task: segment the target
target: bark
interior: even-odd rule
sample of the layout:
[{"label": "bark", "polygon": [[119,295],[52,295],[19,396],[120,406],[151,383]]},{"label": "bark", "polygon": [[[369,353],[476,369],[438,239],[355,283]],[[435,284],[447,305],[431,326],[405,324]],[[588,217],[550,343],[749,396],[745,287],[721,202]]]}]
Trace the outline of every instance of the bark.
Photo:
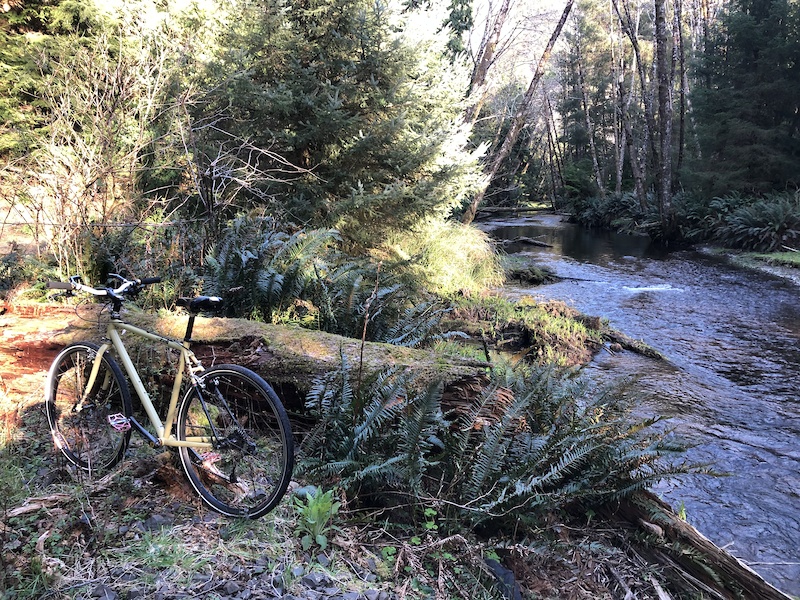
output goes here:
[{"label": "bark", "polygon": [[547,134],[548,152],[547,156],[548,162],[548,169],[550,178],[551,190],[551,205],[553,210],[556,211],[556,194],[557,190],[556,179],[556,156],[555,158],[556,151],[551,130],[550,124],[548,119],[547,126]]},{"label": "bark", "polygon": [[644,555],[649,564],[659,564],[663,575],[670,580],[672,584],[693,597],[704,597],[722,600],[737,598],[749,598],[763,600],[791,600],[789,596],[779,591],[737,558],[714,544],[693,527],[681,519],[663,502],[650,492],[643,492],[622,502],[615,515],[628,523],[638,524],[641,530],[648,531],[652,540],[649,544],[638,545],[637,550]]},{"label": "bark", "polygon": [[617,15],[623,31],[630,40],[633,51],[642,94],[642,101],[645,113],[646,133],[645,145],[649,151],[649,162],[654,170],[659,165],[658,148],[656,141],[656,130],[655,113],[648,89],[646,68],[638,40],[638,32],[627,6],[624,0],[621,11],[618,0],[612,0],[612,4]]},{"label": "bark", "polygon": [[[626,104],[620,108],[622,124],[625,132],[626,141],[628,148],[628,152],[632,173],[634,180],[635,191],[640,207],[644,212],[647,208],[647,203],[646,192],[642,170],[637,151],[634,142],[634,137],[630,120],[627,109],[627,103],[623,100],[625,96],[622,81],[619,84],[619,94],[620,102]],[[628,95],[629,101],[632,94],[632,90]]]},{"label": "bark", "polygon": [[[559,189],[563,189],[564,184],[563,175],[563,157],[558,142],[557,128],[550,100],[549,95],[545,94],[544,100],[548,130],[548,140],[552,159],[554,160],[555,172]],[[554,182],[553,190],[555,195],[556,187]]]},{"label": "bark", "polygon": [[583,107],[585,124],[589,141],[590,153],[592,161],[594,178],[601,197],[605,197],[606,193],[602,175],[599,164],[594,133],[594,126],[591,119],[589,98],[586,86],[585,77],[583,72],[580,40],[576,40],[576,45],[577,55],[576,60]]},{"label": "bark", "polygon": [[625,75],[624,52],[617,58],[617,48],[612,41],[611,49],[613,78],[617,84],[614,88],[615,98],[614,140],[615,162],[615,193],[619,196],[622,191],[623,176],[625,157],[628,144],[628,136],[623,122],[627,109],[622,85]]},{"label": "bark", "polygon": [[658,87],[659,142],[660,160],[657,164],[657,184],[662,230],[666,233],[671,230],[672,211],[671,207],[672,197],[672,119],[673,115],[672,96],[672,80],[668,49],[668,41],[666,21],[666,0],[656,0],[655,4],[656,68]]},{"label": "bark", "polygon": [[680,85],[679,90],[679,119],[678,134],[677,157],[675,168],[676,177],[678,177],[681,171],[684,157],[686,128],[686,98],[688,86],[688,80],[685,62],[685,55],[683,31],[683,11],[682,0],[674,0],[673,48],[673,64],[677,61],[678,73]]},{"label": "bark", "polygon": [[474,124],[478,117],[486,97],[487,77],[489,69],[496,59],[497,51],[501,38],[501,34],[510,10],[513,0],[502,0],[500,8],[494,16],[488,15],[492,25],[487,28],[482,39],[478,59],[472,74],[469,87],[468,96],[473,102],[467,109],[465,115],[465,121]]},{"label": "bark", "polygon": [[567,4],[558,23],[549,40],[539,61],[531,82],[512,120],[511,125],[499,149],[492,158],[488,171],[486,185],[475,196],[462,217],[462,223],[469,224],[474,220],[477,210],[485,195],[487,189],[497,174],[504,160],[508,157],[522,130],[526,123],[539,82],[544,74],[544,70],[554,46],[569,15],[575,0],[568,0]]}]

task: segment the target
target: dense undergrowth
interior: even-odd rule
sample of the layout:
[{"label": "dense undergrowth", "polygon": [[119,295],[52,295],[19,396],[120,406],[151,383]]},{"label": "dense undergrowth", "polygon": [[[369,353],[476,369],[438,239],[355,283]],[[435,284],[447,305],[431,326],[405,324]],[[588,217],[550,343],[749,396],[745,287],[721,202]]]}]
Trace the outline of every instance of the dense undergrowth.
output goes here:
[{"label": "dense undergrowth", "polygon": [[[362,380],[355,357],[343,357],[341,368],[313,385],[306,406],[315,425],[302,437],[297,482],[336,493],[327,517],[309,524],[310,506],[288,504],[269,517],[270,526],[210,525],[191,497],[169,480],[169,464],[139,474],[134,460],[100,481],[84,479],[68,470],[51,448],[38,399],[3,396],[5,427],[0,453],[5,516],[2,534],[4,584],[19,597],[83,597],[87,580],[110,581],[114,573],[143,574],[152,591],[159,577],[188,586],[199,573],[228,569],[232,553],[281,565],[285,575],[293,562],[317,569],[313,556],[322,551],[321,540],[334,558],[356,550],[333,542],[339,528],[353,528],[362,519],[382,541],[368,550],[381,559],[384,578],[408,587],[409,597],[426,597],[438,586],[474,591],[477,597],[497,597],[501,592],[484,559],[510,557],[503,544],[545,535],[553,518],[585,524],[603,506],[645,488],[656,480],[693,470],[680,461],[681,447],[654,419],[635,423],[625,413],[631,399],[621,390],[588,391],[568,367],[584,363],[601,342],[600,332],[563,305],[504,300],[485,291],[501,280],[496,255],[483,234],[452,224],[437,246],[429,229],[357,257],[344,252],[335,230],[282,230],[273,220],[251,214],[235,218],[201,264],[191,264],[176,281],[167,281],[139,299],[146,308],[170,307],[179,294],[198,291],[225,295],[232,315],[320,329],[361,339],[432,348],[432,352],[466,354],[491,361],[492,369],[456,396],[440,384],[422,385],[403,372],[388,370],[373,380]],[[41,281],[59,276],[52,264],[16,255],[4,262],[11,298],[46,298]],[[142,239],[135,236],[119,246],[116,255],[129,275],[150,276],[167,266],[157,252],[142,253]],[[162,508],[152,497],[164,493],[172,497],[170,533],[141,529],[149,512]],[[530,550],[514,550],[521,556],[548,550],[558,555],[558,535]],[[156,228],[147,243],[165,250],[169,236]],[[315,532],[309,547],[298,546],[304,525]],[[214,540],[216,550],[202,550],[192,536]],[[456,254],[447,251],[456,237],[467,249]],[[181,243],[166,253],[176,259]]]},{"label": "dense undergrowth", "polygon": [[[688,242],[710,242],[730,248],[762,252],[782,252],[797,253],[800,243],[800,195],[796,191],[755,196],[733,193],[706,201],[702,201],[687,193],[675,195],[672,206],[674,213],[671,218],[675,224],[674,235]],[[587,198],[573,203],[576,219],[583,224],[630,233],[644,233],[656,238],[664,236],[661,216],[651,202],[645,210],[633,193]]]},{"label": "dense undergrowth", "polygon": [[[0,386],[2,422],[0,489],[2,520],[0,562],[5,598],[84,598],[108,589],[123,594],[178,596],[206,582],[215,584],[208,598],[227,597],[222,588],[235,589],[268,572],[273,589],[301,593],[304,574],[333,573],[340,584],[360,592],[369,587],[404,593],[404,598],[504,597],[497,570],[512,567],[521,585],[532,585],[544,597],[559,597],[569,586],[592,590],[597,598],[613,598],[614,572],[627,572],[630,587],[655,597],[653,583],[634,574],[645,566],[625,550],[625,529],[593,531],[591,524],[600,507],[646,487],[649,482],[688,470],[680,459],[680,444],[651,421],[631,422],[625,414],[631,398],[621,389],[590,392],[585,384],[550,367],[520,367],[497,361],[492,371],[459,391],[417,382],[405,372],[389,370],[361,381],[356,364],[344,360],[340,369],[317,381],[307,396],[307,407],[317,424],[309,431],[297,429],[301,460],[294,478],[308,491],[256,523],[224,520],[200,506],[169,454],[151,450],[136,438],[124,462],[112,471],[90,478],[71,470],[50,443],[35,374]],[[563,539],[563,526],[570,526],[574,540]]]},{"label": "dense undergrowth", "polygon": [[[334,229],[297,228],[256,210],[231,218],[212,245],[201,243],[200,229],[159,227],[121,230],[111,237],[95,236],[79,255],[84,277],[96,286],[111,270],[138,277],[161,276],[164,283],[151,287],[137,299],[145,309],[171,309],[179,296],[202,292],[225,297],[227,315],[319,330],[358,339],[425,348],[440,355],[466,355],[490,365],[482,376],[459,390],[417,381],[407,372],[389,369],[372,378],[363,377],[356,357],[343,355],[340,369],[315,382],[308,395],[303,423],[296,480],[303,489],[317,490],[286,504],[268,518],[269,526],[213,525],[187,492],[168,482],[169,462],[132,476],[135,460],[101,481],[88,481],[67,470],[48,443],[39,402],[3,396],[6,427],[1,452],[6,517],[2,533],[4,582],[21,597],[80,597],[81,576],[107,581],[116,562],[125,563],[124,573],[144,573],[151,590],[164,570],[172,582],[188,586],[199,573],[228,568],[232,552],[282,568],[286,590],[292,586],[291,564],[316,569],[316,555],[358,561],[348,552],[378,557],[383,580],[408,587],[409,597],[428,597],[437,586],[490,598],[503,593],[486,567],[486,558],[510,565],[511,556],[564,552],[552,523],[566,522],[582,528],[604,510],[666,478],[706,470],[683,462],[681,441],[674,439],[659,418],[633,420],[628,411],[635,401],[625,388],[589,389],[576,370],[602,346],[604,324],[557,302],[540,303],[528,298],[510,300],[490,291],[503,281],[500,256],[483,232],[459,224],[434,220],[368,249],[355,249]],[[1,259],[0,280],[6,299],[49,300],[43,281],[68,275],[57,271],[56,261],[14,248]],[[141,527],[159,494],[171,497],[171,531],[181,542]],[[592,208],[597,223],[632,230],[641,226],[615,203]],[[378,543],[347,546],[338,533],[363,526]],[[200,550],[191,536],[216,540],[215,551]],[[602,223],[604,210],[614,211],[618,221]],[[619,557],[619,550],[608,546],[599,555]],[[56,517],[53,526],[43,523],[45,513]],[[144,448],[134,448],[131,455],[141,458]]]},{"label": "dense undergrowth", "polygon": [[655,481],[689,471],[679,460],[684,447],[667,432],[653,430],[659,418],[635,422],[627,414],[630,400],[622,390],[589,390],[584,382],[560,376],[553,367],[515,368],[500,364],[471,395],[453,394],[437,383],[421,388],[405,374],[389,368],[370,381],[356,381],[355,368],[345,362],[340,370],[317,382],[306,400],[316,424],[304,440],[300,472],[310,480],[334,485],[361,507],[404,507],[401,518],[421,522],[434,515],[439,532],[450,535],[469,529],[491,531],[508,536],[537,525],[545,515],[574,510],[582,514],[645,489]]}]

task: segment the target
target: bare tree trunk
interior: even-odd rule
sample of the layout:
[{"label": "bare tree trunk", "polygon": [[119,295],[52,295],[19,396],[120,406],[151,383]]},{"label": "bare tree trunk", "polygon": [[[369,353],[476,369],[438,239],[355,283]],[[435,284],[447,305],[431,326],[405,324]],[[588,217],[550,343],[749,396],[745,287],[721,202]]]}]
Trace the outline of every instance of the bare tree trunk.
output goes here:
[{"label": "bare tree trunk", "polygon": [[478,117],[486,96],[486,81],[488,72],[496,57],[497,49],[501,36],[502,30],[510,10],[513,0],[502,0],[501,5],[497,13],[493,17],[490,13],[487,17],[491,23],[484,34],[480,47],[479,54],[470,81],[468,97],[474,100],[467,109],[465,113],[465,122],[474,124]]},{"label": "bare tree trunk", "polygon": [[647,199],[643,173],[637,150],[635,144],[634,136],[630,120],[627,107],[633,94],[632,89],[627,96],[627,100],[624,100],[625,94],[622,81],[618,84],[620,103],[623,104],[620,108],[620,113],[622,125],[624,129],[631,169],[634,180],[635,191],[641,210],[644,211],[647,209]]},{"label": "bare tree trunk", "polygon": [[462,222],[469,225],[474,219],[478,208],[483,199],[489,184],[495,177],[503,161],[508,157],[524,126],[539,82],[544,73],[545,66],[570,12],[575,0],[568,0],[567,4],[557,25],[550,38],[540,59],[530,84],[513,118],[509,130],[504,139],[503,143],[492,159],[490,166],[486,183],[483,189],[477,193],[462,217]]},{"label": "bare tree trunk", "polygon": [[655,19],[656,69],[658,88],[659,139],[660,159],[658,165],[656,179],[662,228],[665,234],[671,231],[672,174],[672,119],[673,115],[671,70],[668,55],[668,41],[666,21],[666,0],[655,0]]},{"label": "bare tree trunk", "polygon": [[576,60],[580,87],[584,113],[584,119],[589,141],[590,154],[592,160],[594,176],[599,193],[601,197],[605,197],[606,193],[602,174],[600,170],[594,134],[594,128],[589,111],[590,107],[589,99],[582,66],[582,57],[580,40],[577,37],[576,42],[577,55]]},{"label": "bare tree trunk", "polygon": [[[615,169],[615,195],[621,195],[626,150],[627,146],[627,132],[624,126],[623,121],[626,108],[622,91],[622,82],[625,76],[624,51],[618,58],[616,44],[612,41],[611,48],[613,81],[618,83],[613,88],[616,97],[613,129],[614,133]],[[610,21],[610,27],[614,28],[613,17]]]},{"label": "bare tree trunk", "polygon": [[675,168],[675,177],[679,177],[682,167],[684,157],[686,126],[686,92],[688,87],[688,83],[685,62],[684,42],[682,26],[683,20],[683,9],[682,0],[674,0],[673,46],[673,66],[677,60],[679,80],[680,81],[679,92],[679,118],[678,139],[677,158]]},{"label": "bare tree trunk", "polygon": [[545,118],[546,122],[551,180],[553,196],[552,200],[554,211],[556,208],[555,198],[558,190],[563,189],[563,160],[561,156],[557,141],[556,130],[556,126],[553,115],[552,107],[548,96],[545,92]]},{"label": "bare tree trunk", "polygon": [[646,136],[645,144],[649,151],[649,162],[654,170],[658,168],[659,162],[659,153],[656,141],[656,132],[655,113],[649,93],[644,61],[638,39],[638,32],[627,6],[623,0],[623,12],[620,9],[618,0],[612,0],[612,4],[618,17],[623,30],[630,40],[634,55],[642,93],[642,101],[644,108],[646,123]]}]

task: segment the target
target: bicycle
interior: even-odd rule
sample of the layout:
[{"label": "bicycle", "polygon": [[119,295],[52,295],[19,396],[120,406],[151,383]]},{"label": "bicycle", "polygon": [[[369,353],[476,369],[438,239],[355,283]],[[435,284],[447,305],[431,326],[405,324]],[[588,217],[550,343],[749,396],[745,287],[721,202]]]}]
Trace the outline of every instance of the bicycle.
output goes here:
[{"label": "bicycle", "polygon": [[[162,336],[124,321],[121,315],[123,303],[138,294],[145,286],[160,282],[160,278],[129,279],[113,273],[108,279],[115,287],[96,288],[83,284],[79,276],[70,277],[68,282],[48,282],[48,288],[66,290],[65,295],[83,292],[105,299],[110,305],[110,316],[102,343],[80,342],[69,344],[56,356],[49,370],[46,385],[46,412],[54,444],[71,464],[86,472],[108,470],[124,457],[132,431],[138,432],[154,447],[177,448],[183,469],[190,483],[205,504],[217,512],[234,517],[259,518],[277,506],[287,489],[293,469],[294,443],[287,414],[273,388],[253,371],[238,365],[216,365],[205,369],[191,349],[191,338],[196,316],[202,312],[211,312],[222,308],[222,299],[209,296],[178,299],[177,305],[188,309],[189,317],[184,338],[180,341]],[[132,335],[152,342],[161,343],[178,352],[177,371],[165,417],[161,419],[123,342],[122,335]],[[129,381],[133,388],[154,431],[155,436],[133,416]],[[188,385],[179,404],[184,379]]]}]

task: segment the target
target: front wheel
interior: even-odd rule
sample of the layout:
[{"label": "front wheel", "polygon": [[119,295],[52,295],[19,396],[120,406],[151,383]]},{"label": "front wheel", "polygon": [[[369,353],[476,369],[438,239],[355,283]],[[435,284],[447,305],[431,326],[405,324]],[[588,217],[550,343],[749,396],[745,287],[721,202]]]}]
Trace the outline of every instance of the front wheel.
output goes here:
[{"label": "front wheel", "polygon": [[124,375],[115,360],[106,351],[102,355],[92,384],[91,376],[100,347],[91,343],[76,343],[65,347],[55,358],[49,371],[46,386],[46,410],[52,437],[56,446],[71,463],[88,472],[99,471],[112,467],[122,458],[131,435],[127,420],[131,413],[131,398]]},{"label": "front wheel", "polygon": [[291,478],[294,460],[294,445],[288,417],[274,390],[256,373],[237,365],[220,365],[209,369],[200,376],[198,386],[191,388],[182,401],[177,420],[179,440],[190,442],[210,442],[212,447],[205,450],[181,447],[179,452],[182,464],[190,483],[208,506],[225,515],[250,518],[259,518],[277,506],[284,494]]}]

